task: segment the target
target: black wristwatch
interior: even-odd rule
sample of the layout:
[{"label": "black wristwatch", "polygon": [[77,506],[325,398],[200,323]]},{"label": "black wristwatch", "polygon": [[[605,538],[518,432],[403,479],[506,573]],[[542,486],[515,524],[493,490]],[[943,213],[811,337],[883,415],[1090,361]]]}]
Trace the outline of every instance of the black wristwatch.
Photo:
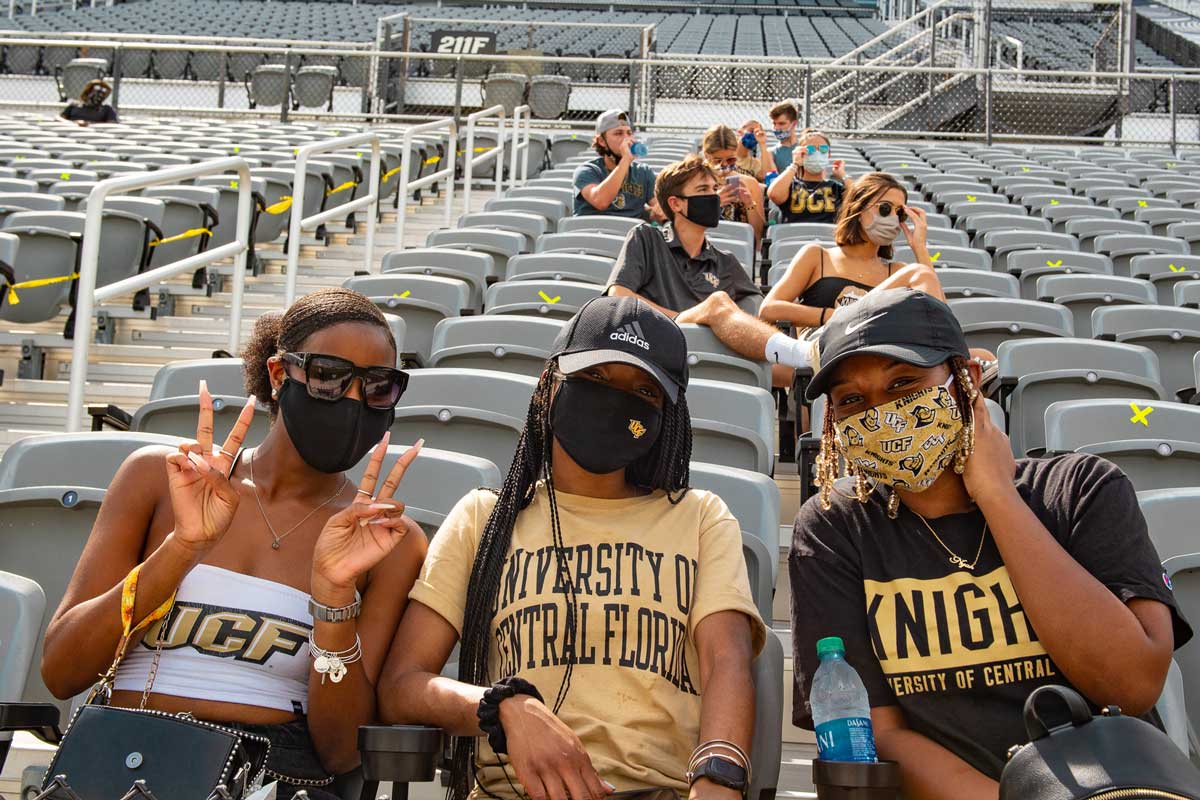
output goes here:
[{"label": "black wristwatch", "polygon": [[747,789],[747,773],[742,767],[728,759],[717,756],[712,756],[701,761],[693,772],[688,773],[687,777],[690,786],[703,777],[718,785],[736,790],[744,794]]}]

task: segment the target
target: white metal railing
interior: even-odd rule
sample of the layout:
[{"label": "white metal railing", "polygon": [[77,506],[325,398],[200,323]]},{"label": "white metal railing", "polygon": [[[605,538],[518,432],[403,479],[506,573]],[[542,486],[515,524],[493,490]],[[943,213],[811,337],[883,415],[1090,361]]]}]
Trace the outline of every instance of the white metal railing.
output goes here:
[{"label": "white metal railing", "polygon": [[[443,227],[451,226],[457,144],[457,123],[452,117],[446,117],[406,128],[403,133],[398,204],[395,239],[396,250],[404,249],[404,236],[408,202],[412,192],[429,186],[438,181],[445,181],[443,193],[444,212]],[[444,160],[449,161],[447,165],[415,180],[410,180],[414,136],[426,134],[435,134],[444,130],[447,138]]]},{"label": "white metal railing", "polygon": [[1018,71],[1024,69],[1024,45],[1023,41],[1012,36],[1008,35],[1002,35],[996,38],[995,49],[995,63],[999,68],[1004,69],[1008,68],[1004,61],[1003,55],[1007,44],[1014,52],[1014,65],[1012,68]]},{"label": "white metal railing", "polygon": [[[66,432],[77,432],[81,429],[89,353],[93,332],[93,313],[98,303],[147,288],[176,275],[193,271],[229,257],[234,258],[232,295],[229,322],[229,352],[237,352],[239,348],[247,253],[249,248],[251,216],[253,207],[250,170],[246,161],[239,157],[228,157],[193,164],[161,169],[152,172],[127,174],[98,182],[88,195],[81,248],[72,357],[69,381]],[[102,214],[108,196],[161,184],[171,184],[205,175],[231,173],[238,174],[238,200],[234,241],[180,260],[101,287],[96,287],[99,260]]]},{"label": "white metal railing", "polygon": [[[288,257],[285,284],[285,309],[295,301],[302,231],[363,208],[367,209],[366,236],[364,259],[365,269],[369,272],[373,270],[374,258],[374,245],[380,185],[380,136],[373,132],[365,132],[304,145],[296,151],[292,194],[293,198],[288,237]],[[367,194],[303,218],[308,163],[312,156],[370,143],[371,149],[370,175]]]},{"label": "white metal railing", "polygon": [[[510,189],[518,184],[518,154],[521,154],[520,184],[524,184],[528,177],[528,168],[532,117],[530,105],[522,105],[515,108],[512,119],[512,126],[513,144],[511,149],[510,179],[509,183]],[[523,137],[521,124],[524,120]]]},{"label": "white metal railing", "polygon": [[[471,114],[467,118],[464,163],[463,194],[463,205],[464,213],[471,213],[470,201],[474,167],[495,161],[496,178],[495,183],[495,194],[497,199],[501,198],[503,185],[503,157],[505,142],[505,111],[503,105],[496,105]],[[476,153],[474,143],[477,124],[480,120],[496,118],[496,144],[489,148],[483,148],[481,152]]]}]

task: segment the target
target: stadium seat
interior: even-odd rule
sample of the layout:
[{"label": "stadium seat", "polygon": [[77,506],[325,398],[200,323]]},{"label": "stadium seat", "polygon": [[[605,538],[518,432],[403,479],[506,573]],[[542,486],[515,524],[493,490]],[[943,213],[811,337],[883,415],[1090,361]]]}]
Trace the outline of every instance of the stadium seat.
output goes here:
[{"label": "stadium seat", "polygon": [[1174,288],[1177,284],[1190,282],[1200,279],[1200,256],[1188,255],[1134,255],[1129,262],[1129,267],[1132,277],[1148,280],[1155,286],[1159,305],[1171,305],[1174,301],[1175,292]]},{"label": "stadium seat", "polygon": [[443,319],[434,329],[429,366],[433,367],[490,370],[529,376],[536,378],[544,371],[556,337],[560,333],[563,321],[558,318],[549,319],[533,318],[522,315],[484,315]]},{"label": "stadium seat", "polygon": [[[40,684],[34,658],[40,644],[42,623],[45,616],[46,600],[44,592],[37,582],[10,572],[0,571],[0,703],[20,702],[25,699],[27,684]],[[4,765],[10,746],[10,734],[0,734],[0,766]]]},{"label": "stadium seat", "polygon": [[1087,252],[1094,252],[1095,239],[1099,236],[1109,234],[1119,233],[1145,235],[1150,235],[1152,231],[1149,225],[1143,222],[1127,220],[1117,220],[1087,217],[1068,220],[1064,229],[1066,233],[1075,237],[1079,242],[1078,249]]},{"label": "stadium seat", "polygon": [[453,278],[468,283],[472,289],[470,308],[481,308],[488,281],[499,279],[503,273],[497,273],[493,256],[487,253],[444,247],[428,248],[411,248],[389,252],[384,255],[381,264],[381,272],[385,274],[418,274]]},{"label": "stadium seat", "polygon": [[246,76],[245,87],[250,108],[253,109],[260,105],[267,106],[281,106],[288,103],[291,78],[288,68],[282,64],[263,64],[254,68],[252,72]]},{"label": "stadium seat", "polygon": [[509,259],[525,251],[526,239],[525,235],[511,231],[480,228],[469,228],[465,229],[446,229],[433,231],[426,237],[426,247],[442,247],[486,253],[493,257],[493,269],[496,274],[503,274]]},{"label": "stadium seat", "polygon": [[524,74],[516,73],[504,73],[492,72],[483,81],[484,108],[499,105],[503,106],[505,115],[511,117],[516,107],[523,104],[525,96],[528,90],[528,79]]},{"label": "stadium seat", "polygon": [[324,106],[327,111],[333,111],[334,88],[338,77],[338,68],[333,66],[315,65],[302,67],[293,75],[292,94],[294,108],[319,108]]},{"label": "stadium seat", "polygon": [[1187,244],[1177,239],[1148,235],[1110,234],[1096,237],[1094,244],[1095,252],[1111,256],[1115,275],[1131,276],[1130,261],[1134,256],[1150,254],[1186,255],[1190,253]]},{"label": "stadium seat", "polygon": [[47,212],[52,211],[64,211],[66,202],[59,196],[39,193],[21,193],[7,192],[0,194],[0,206],[13,207],[29,211]]},{"label": "stadium seat", "polygon": [[[984,250],[965,247],[929,245],[928,251],[935,268],[947,268],[990,271],[992,269],[991,258]],[[894,248],[893,261],[901,264],[916,263],[916,256],[907,245],[899,245]]]},{"label": "stadium seat", "polygon": [[1200,222],[1175,222],[1167,225],[1166,232],[1168,236],[1184,241],[1188,246],[1190,252],[1194,255],[1200,255]]},{"label": "stadium seat", "polygon": [[1035,299],[1064,305],[1072,311],[1076,336],[1083,338],[1091,337],[1091,314],[1094,309],[1103,306],[1126,304],[1144,304],[1153,305],[1158,302],[1153,285],[1143,280],[1106,275],[1074,274],[1070,275],[1044,275],[1037,280]]},{"label": "stadium seat", "polygon": [[530,79],[528,102],[533,116],[540,119],[557,119],[567,112],[571,90],[571,79],[564,76],[552,75],[533,75]]},{"label": "stadium seat", "polygon": [[1020,286],[1015,276],[971,269],[946,268],[937,270],[937,277],[947,298],[956,297],[1002,297],[1019,298]]},{"label": "stadium seat", "polygon": [[815,240],[833,240],[835,226],[831,223],[781,223],[768,227],[764,235],[773,243],[777,243],[791,239]]},{"label": "stadium seat", "polygon": [[396,419],[391,428],[393,441],[404,442],[423,438],[431,447],[480,456],[496,464],[502,475],[507,474],[521,433],[525,426],[529,404],[538,379],[529,376],[486,370],[443,368],[411,370],[408,387],[396,407]]},{"label": "stadium seat", "polygon": [[1200,344],[1200,311],[1169,306],[1133,306],[1098,308],[1092,314],[1092,330],[1095,337],[1124,343],[1144,345],[1154,351],[1158,357],[1162,383],[1170,394],[1193,385],[1193,356]]},{"label": "stadium seat", "polygon": [[485,204],[485,211],[513,211],[539,215],[546,219],[549,229],[556,229],[560,220],[568,216],[571,212],[568,205],[557,199],[546,197],[506,197],[499,199],[489,199]]},{"label": "stadium seat", "polygon": [[189,257],[207,249],[213,230],[220,222],[217,208],[220,202],[220,192],[212,187],[170,185],[148,187],[141,192],[144,197],[162,200],[165,206],[162,229],[165,238],[154,245],[149,265],[153,267],[162,266]]},{"label": "stadium seat", "polygon": [[1067,220],[1085,218],[1108,219],[1115,220],[1120,219],[1120,214],[1113,208],[1090,206],[1056,205],[1043,208],[1042,215],[1052,223],[1054,232],[1064,233]]},{"label": "stadium seat", "polygon": [[441,320],[477,311],[470,305],[471,289],[470,284],[451,278],[411,274],[395,275],[360,276],[347,279],[342,286],[365,294],[386,314],[393,314],[402,318],[406,326],[405,340],[401,354],[405,360],[414,360],[420,365],[427,364],[430,356],[434,329]]},{"label": "stadium seat", "polygon": [[629,231],[644,223],[640,219],[611,215],[598,215],[570,216],[564,217],[558,221],[556,233],[596,233],[607,234],[624,239]]},{"label": "stadium seat", "polygon": [[1168,227],[1174,223],[1200,222],[1200,210],[1192,209],[1183,209],[1176,207],[1168,207],[1166,208],[1139,208],[1134,215],[1134,219],[1147,224],[1151,226],[1153,235],[1168,235]]},{"label": "stadium seat", "polygon": [[1140,402],[1133,398],[1061,401],[1050,405],[1045,411],[1046,447],[1048,452],[1086,452],[1101,456],[1119,466],[1138,490],[1183,488],[1200,486],[1200,407],[1174,402]]},{"label": "stadium seat", "polygon": [[1127,346],[1087,339],[1063,338],[1009,340],[1000,344],[997,353],[1002,403],[1007,405],[1009,421],[1008,430],[1014,454],[1018,457],[1039,453],[1044,446],[1045,410],[1051,403],[1061,400],[1121,397],[1141,401],[1161,401],[1168,397],[1159,380],[1157,360],[1152,352],[1145,347]]},{"label": "stadium seat", "polygon": [[554,251],[545,253],[523,254],[515,256],[508,261],[505,280],[510,281],[541,280],[565,280],[592,283],[602,286],[607,286],[615,262],[613,258],[595,255],[562,253]]},{"label": "stadium seat", "polygon": [[[237,175],[213,175],[201,176],[194,179],[195,186],[216,189],[218,193],[218,201],[215,208],[222,223],[215,227],[209,240],[209,246],[215,248],[236,241],[237,210],[239,194]],[[254,195],[263,196],[267,186],[265,178],[251,178],[252,195],[252,204]],[[256,210],[252,208],[251,213],[252,229]]]},{"label": "stadium seat", "polygon": [[1039,278],[1046,275],[1085,273],[1104,275],[1112,275],[1112,263],[1106,256],[1072,251],[1048,250],[1011,251],[1007,257],[1007,267],[1009,272],[1019,277],[1021,288],[1021,296],[1026,299],[1034,299],[1036,294],[1036,283]]},{"label": "stadium seat", "polygon": [[569,187],[555,187],[531,185],[527,182],[525,185],[510,189],[505,194],[505,199],[536,198],[557,200],[565,205],[568,214],[573,212],[574,190]]},{"label": "stadium seat", "polygon": [[538,238],[535,247],[535,253],[558,252],[601,256],[616,259],[625,241],[624,236],[601,233],[593,233],[568,232],[566,233],[547,233]]},{"label": "stadium seat", "polygon": [[765,389],[691,377],[687,389],[688,406],[691,414],[693,433],[693,457],[701,461],[752,470],[771,475],[774,464],[774,433],[775,403],[771,393]]},{"label": "stadium seat", "polygon": [[708,327],[689,323],[680,325],[687,341],[689,373],[690,379],[706,379],[762,388],[769,391],[771,387],[771,367],[764,362],[751,361],[738,355],[718,339]]},{"label": "stadium seat", "polygon": [[1017,300],[1005,298],[965,298],[948,300],[949,304],[963,328],[969,344],[976,348],[984,348],[994,353],[1002,342],[1012,339],[1054,336],[1070,337],[1074,335],[1072,313],[1064,306],[1028,300]]},{"label": "stadium seat", "polygon": [[520,252],[531,252],[534,242],[543,234],[547,232],[548,228],[545,218],[539,215],[512,211],[508,212],[479,212],[464,214],[458,218],[458,228],[462,230],[480,228],[515,232],[524,236],[525,241]]},{"label": "stadium seat", "polygon": [[1181,281],[1173,285],[1174,295],[1174,304],[1181,307],[1196,308],[1200,308],[1200,281]]},{"label": "stadium seat", "polygon": [[604,287],[591,283],[546,280],[536,281],[526,280],[496,283],[490,286],[486,294],[485,315],[514,314],[530,316],[543,316],[563,320],[572,318],[587,301],[601,295]]},{"label": "stadium seat", "polygon": [[[9,263],[13,271],[13,279],[18,285],[35,281],[47,281],[42,284],[20,289],[15,303],[11,289],[6,289],[0,307],[0,319],[18,323],[33,323],[46,321],[56,317],[63,306],[71,302],[74,275],[78,272],[80,235],[55,227],[49,227],[34,221],[13,224],[9,221],[18,215],[14,214],[4,221],[4,234],[17,236],[19,246],[12,252],[13,260]],[[12,248],[12,240],[5,236],[6,248]],[[73,336],[73,326],[69,326],[64,334]]]}]

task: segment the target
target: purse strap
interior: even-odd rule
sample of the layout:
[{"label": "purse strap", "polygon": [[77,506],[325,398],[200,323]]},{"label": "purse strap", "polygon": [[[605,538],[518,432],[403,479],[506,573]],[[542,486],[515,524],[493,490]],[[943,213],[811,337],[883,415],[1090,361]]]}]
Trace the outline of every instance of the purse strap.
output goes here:
[{"label": "purse strap", "polygon": [[[126,654],[126,650],[133,635],[157,621],[166,617],[173,607],[178,592],[174,590],[168,599],[136,625],[133,621],[133,613],[135,608],[138,578],[142,565],[138,564],[128,573],[123,582],[120,608],[123,632],[117,646],[113,662],[105,673],[100,677],[100,681],[91,691],[85,701],[85,705],[90,704],[100,695],[107,697],[111,694],[117,671]],[[144,708],[153,681],[162,647],[162,636],[160,631],[155,657],[142,698],[141,708]]]},{"label": "purse strap", "polygon": [[1037,705],[1039,698],[1049,695],[1057,697],[1064,702],[1071,716],[1070,724],[1076,728],[1093,721],[1093,715],[1085,700],[1075,691],[1067,687],[1056,685],[1044,685],[1034,690],[1025,701],[1023,712],[1026,730],[1031,742],[1050,735],[1050,729],[1038,714]]}]

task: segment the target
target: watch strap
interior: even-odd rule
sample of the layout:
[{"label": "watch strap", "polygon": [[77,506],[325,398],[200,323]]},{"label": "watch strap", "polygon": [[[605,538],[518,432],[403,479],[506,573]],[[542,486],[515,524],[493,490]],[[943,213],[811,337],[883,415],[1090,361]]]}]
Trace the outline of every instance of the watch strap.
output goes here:
[{"label": "watch strap", "polygon": [[314,620],[335,623],[347,621],[359,617],[361,610],[361,596],[356,589],[354,602],[348,605],[336,608],[324,605],[310,596],[308,603],[308,611]]},{"label": "watch strap", "polygon": [[[748,786],[748,777],[747,770],[733,759],[722,755],[714,754],[705,758],[696,765],[695,770],[687,773],[687,780],[690,786],[703,777],[718,785],[745,793]],[[718,765],[712,762],[723,762]]]}]

